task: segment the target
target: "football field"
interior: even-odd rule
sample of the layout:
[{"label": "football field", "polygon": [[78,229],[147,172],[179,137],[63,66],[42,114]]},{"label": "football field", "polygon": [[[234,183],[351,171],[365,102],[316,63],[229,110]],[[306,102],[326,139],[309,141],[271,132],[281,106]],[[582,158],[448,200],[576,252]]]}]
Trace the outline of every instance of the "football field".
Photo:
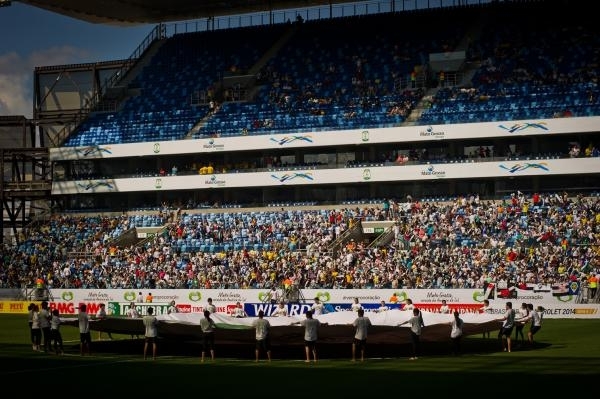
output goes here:
[{"label": "football field", "polygon": [[320,358],[317,363],[305,364],[302,343],[296,343],[285,348],[274,347],[272,363],[262,359],[254,363],[254,346],[216,348],[216,362],[200,363],[201,345],[196,342],[158,341],[158,360],[143,360],[143,340],[116,334],[111,341],[105,336],[99,341],[97,331],[92,332],[92,356],[80,356],[77,328],[69,326],[61,327],[65,349],[64,356],[32,351],[26,315],[0,315],[0,375],[5,391],[46,395],[53,390],[58,395],[110,399],[118,397],[153,397],[172,394],[179,396],[251,397],[268,396],[300,398],[313,397],[345,397],[427,395],[475,396],[479,397],[528,396],[535,392],[551,392],[586,381],[596,383],[600,368],[600,320],[545,319],[534,348],[517,347],[510,353],[503,352],[494,331],[488,339],[479,335],[464,338],[461,357],[449,354],[450,342],[422,343],[422,355],[417,361],[408,361],[410,349],[407,345],[391,346],[385,349],[368,347],[365,362],[351,362],[349,345],[319,347]]}]

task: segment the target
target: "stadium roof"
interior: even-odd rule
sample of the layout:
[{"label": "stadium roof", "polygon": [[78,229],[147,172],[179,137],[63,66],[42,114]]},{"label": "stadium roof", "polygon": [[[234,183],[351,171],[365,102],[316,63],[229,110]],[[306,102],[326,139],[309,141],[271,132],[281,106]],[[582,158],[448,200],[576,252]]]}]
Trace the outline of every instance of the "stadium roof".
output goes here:
[{"label": "stadium roof", "polygon": [[352,2],[357,1],[343,0],[97,0],[93,1],[71,0],[20,0],[23,3],[91,23],[126,26],[131,25],[177,21],[260,12],[309,7]]}]

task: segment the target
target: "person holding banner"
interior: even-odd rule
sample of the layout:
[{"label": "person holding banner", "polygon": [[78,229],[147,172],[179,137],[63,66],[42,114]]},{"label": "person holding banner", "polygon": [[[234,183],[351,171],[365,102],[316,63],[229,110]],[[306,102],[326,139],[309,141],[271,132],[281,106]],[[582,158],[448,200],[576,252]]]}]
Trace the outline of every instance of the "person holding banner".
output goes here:
[{"label": "person holding banner", "polygon": [[511,352],[511,337],[512,333],[515,323],[515,312],[512,308],[512,302],[508,301],[510,302],[506,302],[505,308],[506,308],[504,317],[499,321],[502,321],[501,335],[503,344],[503,350],[506,352]]},{"label": "person holding banner", "polygon": [[[423,319],[421,313],[419,309],[415,307],[412,310],[413,316],[406,321],[397,325],[400,326],[407,324],[410,324],[410,335],[412,346],[412,355],[408,360],[417,360],[420,350],[420,337],[424,324]],[[412,306],[412,300],[411,303]]]},{"label": "person holding banner", "polygon": [[207,352],[210,353],[211,360],[214,362],[215,358],[215,335],[216,325],[213,319],[210,318],[211,312],[208,310],[204,310],[203,315],[205,316],[200,321],[200,325],[203,337],[202,343],[202,347],[201,362],[204,363]]},{"label": "person holding banner", "polygon": [[356,353],[358,349],[360,352],[361,361],[364,361],[364,357],[366,349],[368,330],[372,325],[372,324],[369,318],[364,316],[364,310],[361,306],[361,308],[357,310],[357,316],[352,325],[355,327],[355,334],[353,338],[352,349],[352,362],[356,361]]},{"label": "person holding banner", "polygon": [[[486,313],[490,314],[492,313],[492,309],[490,305],[490,303],[488,299],[484,299],[483,304],[483,305],[479,310],[480,313]],[[490,336],[490,331],[488,330],[483,332],[483,338],[489,338]]]},{"label": "person holding banner", "polygon": [[269,362],[271,362],[271,350],[269,333],[270,327],[270,322],[264,318],[264,311],[260,310],[258,314],[258,318],[253,321],[252,325],[255,329],[256,346],[255,349],[255,362],[259,362],[260,353],[263,352],[265,353]]},{"label": "person holding banner", "polygon": [[523,334],[524,327],[529,316],[528,304],[523,302],[521,308],[518,310],[519,314],[519,318],[515,320],[515,343],[519,340],[520,335],[520,344],[523,345],[525,341],[524,332]]},{"label": "person holding banner", "polygon": [[148,307],[147,311],[147,315],[143,317],[143,323],[145,328],[144,345],[143,356],[145,361],[147,358],[147,354],[150,344],[152,347],[152,359],[156,361],[157,347],[157,341],[158,332],[157,328],[158,322],[157,318],[154,315],[154,307]]}]

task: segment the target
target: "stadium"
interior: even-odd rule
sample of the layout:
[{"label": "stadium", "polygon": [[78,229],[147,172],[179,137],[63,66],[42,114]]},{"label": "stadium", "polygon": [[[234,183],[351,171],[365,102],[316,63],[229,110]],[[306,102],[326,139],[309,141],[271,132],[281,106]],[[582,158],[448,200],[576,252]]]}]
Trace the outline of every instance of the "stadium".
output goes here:
[{"label": "stadium", "polygon": [[[433,313],[442,297],[453,297],[452,308],[474,313],[485,297],[499,313],[507,302],[537,301],[557,316],[597,318],[597,281],[600,238],[600,184],[598,59],[600,47],[597,23],[581,3],[564,1],[428,1],[425,6],[416,0],[342,3],[309,2],[310,8],[276,1],[277,9],[250,9],[231,1],[228,13],[207,1],[207,10],[182,7],[187,12],[157,20],[137,9],[124,16],[110,6],[104,11],[79,9],[68,1],[30,2],[103,20],[158,23],[129,59],[77,65],[39,66],[34,71],[35,89],[34,118],[3,116],[1,128],[23,131],[28,147],[2,148],[3,253],[0,281],[4,297],[28,301],[47,299],[64,314],[77,313],[77,304],[108,303],[114,314],[151,290],[159,307],[174,299],[183,313],[200,313],[205,298],[215,298],[220,314],[240,300],[249,316],[273,286],[288,307],[320,296],[338,311],[346,310],[352,298],[360,298],[368,309],[398,293]],[[523,22],[522,15],[544,15]]]}]

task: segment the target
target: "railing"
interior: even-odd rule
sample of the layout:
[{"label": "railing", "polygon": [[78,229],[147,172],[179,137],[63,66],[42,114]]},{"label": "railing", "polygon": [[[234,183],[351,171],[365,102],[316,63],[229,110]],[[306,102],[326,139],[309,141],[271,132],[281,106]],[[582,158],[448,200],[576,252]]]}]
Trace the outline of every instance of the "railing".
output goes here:
[{"label": "railing", "polygon": [[260,26],[289,23],[295,21],[313,21],[344,17],[371,15],[383,13],[413,11],[463,6],[475,6],[507,1],[497,0],[375,0],[373,1],[361,1],[336,4],[329,4],[303,8],[296,8],[280,10],[270,10],[232,16],[210,17],[191,21],[179,22],[165,25],[167,37],[177,34],[230,29],[245,27]]},{"label": "railing", "polygon": [[374,248],[383,246],[387,245],[394,240],[394,231],[391,227],[387,227],[385,231],[376,238],[369,246],[370,248]]},{"label": "railing", "polygon": [[117,69],[113,75],[107,78],[98,92],[91,99],[88,109],[93,111],[99,103],[102,96],[108,89],[115,86],[128,72],[131,68],[154,41],[166,38],[166,29],[164,24],[159,24],[153,28],[153,29],[143,40],[123,64],[121,68]]}]

